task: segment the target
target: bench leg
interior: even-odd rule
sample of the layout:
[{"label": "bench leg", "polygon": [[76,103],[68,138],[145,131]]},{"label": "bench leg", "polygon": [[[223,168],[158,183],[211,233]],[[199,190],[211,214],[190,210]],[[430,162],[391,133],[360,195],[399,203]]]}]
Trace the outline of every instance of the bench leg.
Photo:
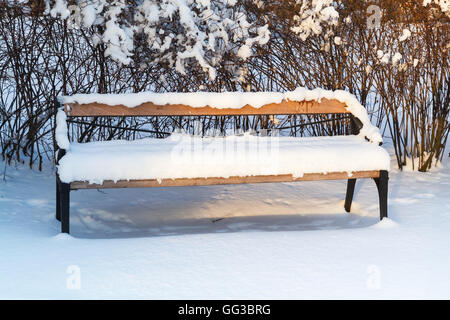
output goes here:
[{"label": "bench leg", "polygon": [[60,183],[60,205],[61,217],[60,215],[61,221],[61,232],[64,233],[70,233],[69,231],[70,219],[70,184],[64,183]]},{"label": "bench leg", "polygon": [[61,221],[61,216],[60,193],[60,185],[61,183],[57,174],[56,179],[56,219],[59,221]]},{"label": "bench leg", "polygon": [[356,182],[356,179],[348,179],[346,196],[344,208],[345,208],[346,212],[350,212],[352,201],[354,193],[355,186]]},{"label": "bench leg", "polygon": [[380,177],[378,178],[374,178],[375,182],[377,186],[379,197],[380,217],[380,221],[381,220],[386,217],[388,217],[388,206],[387,208],[388,202],[388,172],[385,170],[381,170],[380,173]]}]

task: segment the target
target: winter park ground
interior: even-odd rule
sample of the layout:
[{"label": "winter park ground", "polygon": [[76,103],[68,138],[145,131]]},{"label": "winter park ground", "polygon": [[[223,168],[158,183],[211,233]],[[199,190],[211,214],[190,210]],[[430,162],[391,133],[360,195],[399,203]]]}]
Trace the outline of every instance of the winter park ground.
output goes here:
[{"label": "winter park ground", "polygon": [[[346,186],[346,181],[338,181],[192,187],[75,191],[71,195],[71,235],[60,234],[60,225],[55,219],[55,170],[49,165],[42,173],[19,166],[6,168],[6,181],[0,182],[0,299],[43,299],[50,298],[73,299],[90,298],[205,299],[229,299],[356,298],[369,299],[398,298],[450,298],[450,161],[445,158],[442,167],[430,173],[403,172],[393,169],[390,174],[389,219],[378,222],[378,200],[374,182],[368,179],[358,180],[351,214],[346,213],[343,208]],[[74,272],[80,275],[79,287],[71,285]]]}]

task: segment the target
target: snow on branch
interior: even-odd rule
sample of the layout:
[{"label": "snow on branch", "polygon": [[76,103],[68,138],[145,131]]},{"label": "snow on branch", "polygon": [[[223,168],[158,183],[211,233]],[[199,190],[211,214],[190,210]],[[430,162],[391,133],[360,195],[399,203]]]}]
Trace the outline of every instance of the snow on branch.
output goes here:
[{"label": "snow on branch", "polygon": [[[165,64],[182,74],[186,74],[189,67],[198,66],[214,81],[219,66],[225,66],[227,61],[244,62],[254,54],[254,48],[265,44],[270,40],[269,17],[261,11],[259,16],[250,18],[247,14],[246,6],[251,5],[261,8],[270,4],[260,0],[141,0],[137,1],[117,0],[46,0],[46,13],[56,18],[67,20],[69,28],[87,28],[96,27],[98,34],[93,37],[93,42],[105,44],[106,50],[105,55],[122,64],[127,65],[131,63],[134,56],[142,57],[154,64]],[[293,16],[291,30],[304,41],[309,37],[323,33],[338,23],[339,15],[336,9],[341,1],[325,0],[297,0],[292,2],[292,12]],[[244,71],[233,67],[229,67],[238,80]],[[138,46],[141,50],[133,50]]]},{"label": "snow on branch", "polygon": [[294,26],[291,27],[291,30],[298,35],[303,42],[311,35],[318,35],[322,33],[325,27],[333,26],[338,24],[339,14],[334,7],[338,1],[328,0],[296,0],[297,5],[300,7],[298,12],[294,17]]},{"label": "snow on branch", "polygon": [[426,7],[429,5],[433,4],[439,7],[441,11],[445,14],[450,17],[450,1],[448,0],[423,0],[423,6]]},{"label": "snow on branch", "polygon": [[106,46],[105,55],[122,64],[126,65],[130,64],[133,54],[133,41],[137,35],[143,35],[152,63],[167,63],[181,74],[185,74],[187,66],[193,62],[199,65],[212,81],[216,78],[216,69],[222,61],[225,53],[232,53],[239,59],[244,61],[252,55],[252,48],[256,45],[264,45],[270,40],[270,33],[267,25],[258,25],[250,23],[243,5],[237,5],[237,0],[145,0],[137,1],[132,6],[127,0],[46,0],[47,6],[46,13],[58,18],[67,19],[69,27],[78,28],[89,28],[93,26],[100,26],[103,31],[99,36],[100,41]]}]

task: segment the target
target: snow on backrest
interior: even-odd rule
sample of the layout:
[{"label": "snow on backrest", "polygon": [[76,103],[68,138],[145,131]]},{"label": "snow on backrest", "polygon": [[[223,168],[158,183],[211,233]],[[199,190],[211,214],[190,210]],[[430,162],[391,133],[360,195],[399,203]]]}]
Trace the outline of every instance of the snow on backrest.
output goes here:
[{"label": "snow on backrest", "polygon": [[333,91],[320,89],[309,90],[305,88],[298,88],[293,91],[283,93],[273,92],[233,92],[211,93],[205,92],[183,93],[155,93],[151,92],[120,94],[80,94],[60,97],[60,102],[65,105],[66,113],[71,116],[160,116],[167,115],[171,116],[180,115],[228,115],[297,114],[351,113],[363,123],[359,135],[365,137],[370,141],[376,143],[382,143],[382,138],[378,128],[372,125],[365,108],[361,105],[354,95],[342,90]]}]

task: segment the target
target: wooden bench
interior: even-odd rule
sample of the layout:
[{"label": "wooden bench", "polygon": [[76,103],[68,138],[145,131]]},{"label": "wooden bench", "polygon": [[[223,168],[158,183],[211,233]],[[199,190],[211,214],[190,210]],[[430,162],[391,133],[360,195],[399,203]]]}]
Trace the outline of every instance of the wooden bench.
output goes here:
[{"label": "wooden bench", "polygon": [[[56,175],[56,217],[61,223],[61,229],[63,233],[69,233],[70,191],[82,189],[125,188],[213,185],[224,184],[266,183],[321,180],[348,180],[344,208],[349,213],[355,188],[356,179],[367,178],[373,178],[377,186],[379,197],[380,219],[387,216],[388,180],[388,170],[382,170],[369,170],[354,172],[349,176],[348,172],[306,173],[300,177],[296,177],[291,174],[271,175],[258,175],[222,177],[211,177],[164,179],[142,179],[114,181],[108,180],[100,184],[92,183],[85,181],[61,181],[59,174]],[[133,108],[122,105],[111,106],[99,103],[80,104],[76,103],[67,103],[59,107],[64,111],[68,118],[81,117],[166,116],[216,116],[269,115],[331,114],[347,114],[351,117],[352,133],[358,134],[362,122],[348,112],[345,104],[336,100],[323,99],[319,102],[315,101],[290,101],[284,100],[280,103],[271,103],[258,108],[247,105],[241,108],[231,108],[219,109],[208,106],[202,107],[194,107],[179,104],[165,105],[156,105],[151,102],[147,102]],[[60,148],[57,155],[58,163],[65,156],[66,150]]]}]

